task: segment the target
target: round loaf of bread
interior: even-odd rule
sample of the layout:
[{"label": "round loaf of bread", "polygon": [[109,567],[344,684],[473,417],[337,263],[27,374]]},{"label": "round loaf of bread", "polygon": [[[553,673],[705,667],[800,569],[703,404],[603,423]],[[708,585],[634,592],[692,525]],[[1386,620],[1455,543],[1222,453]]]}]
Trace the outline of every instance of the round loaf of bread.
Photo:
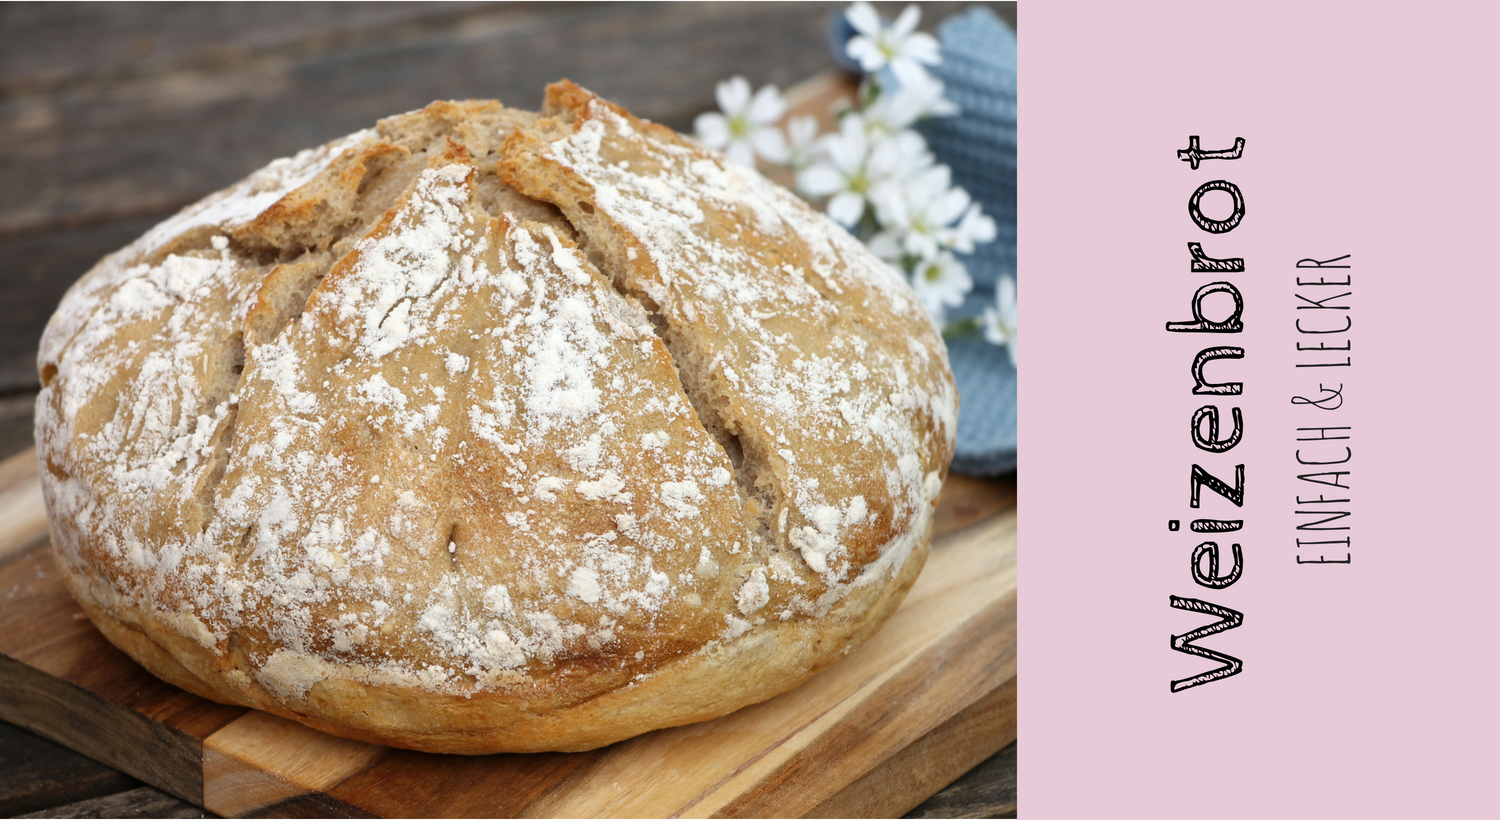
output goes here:
[{"label": "round loaf of bread", "polygon": [[87,614],[107,638],[161,678],[210,699],[267,710],[337,735],[406,748],[457,753],[590,749],[654,729],[712,718],[788,690],[862,643],[896,607],[920,570],[931,540],[931,511],[952,453],[957,400],[941,337],[904,281],[839,227],[763,177],[566,82],[549,87],[542,115],[483,101],[438,103],[272,165],[181,212],[93,268],[66,295],[42,339],[36,437],[58,565]]}]

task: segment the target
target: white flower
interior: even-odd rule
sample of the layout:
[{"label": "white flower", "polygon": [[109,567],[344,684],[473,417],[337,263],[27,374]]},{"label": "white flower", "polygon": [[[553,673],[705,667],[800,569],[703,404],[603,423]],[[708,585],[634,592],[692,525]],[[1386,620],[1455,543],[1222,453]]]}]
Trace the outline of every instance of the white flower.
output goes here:
[{"label": "white flower", "polygon": [[959,106],[944,97],[944,85],[942,81],[923,72],[919,77],[909,82],[905,82],[893,92],[882,91],[863,112],[871,131],[889,135],[897,134],[909,128],[921,119],[928,117],[954,115],[960,112]]},{"label": "white flower", "polygon": [[1017,355],[1017,305],[1015,280],[1009,276],[998,279],[996,289],[996,306],[987,308],[982,315],[985,339],[993,344],[1006,346],[1012,365],[1016,365]]},{"label": "white flower", "polygon": [[926,72],[921,64],[936,65],[942,61],[938,41],[930,35],[915,30],[921,14],[915,5],[908,6],[888,29],[870,3],[862,0],[853,4],[845,13],[846,18],[859,34],[849,40],[846,46],[846,52],[850,58],[858,61],[865,73],[874,73],[888,66],[903,85]]},{"label": "white flower", "polygon": [[807,115],[792,118],[788,121],[786,130],[788,138],[788,156],[786,162],[793,170],[800,171],[815,163],[818,155],[818,123],[815,117]]},{"label": "white flower", "polygon": [[[919,175],[927,171],[935,165],[935,159],[922,135],[915,131],[902,131],[891,136],[889,140],[897,152],[899,159],[894,179],[908,179]],[[867,125],[867,133],[872,129]]]},{"label": "white flower", "polygon": [[930,259],[919,261],[911,274],[912,286],[917,296],[937,324],[943,325],[946,308],[960,306],[966,294],[972,289],[973,285],[965,266],[950,253],[943,252]]},{"label": "white flower", "polygon": [[820,145],[828,161],[815,164],[797,175],[799,190],[811,197],[831,196],[827,208],[828,215],[847,227],[854,227],[864,214],[866,199],[872,190],[893,179],[900,168],[902,157],[900,148],[892,140],[872,147],[861,115],[849,112],[840,120],[840,133],[824,137]]},{"label": "white flower", "polygon": [[[955,248],[972,251],[972,242],[963,243],[962,237],[951,227],[971,206],[970,196],[963,189],[950,186],[951,172],[947,166],[937,165],[908,178],[884,183],[870,193],[877,215],[887,237],[883,242],[899,239],[902,250],[909,255],[931,260],[941,251]],[[969,225],[971,229],[981,229],[985,226],[981,222]]]},{"label": "white flower", "polygon": [[786,106],[777,88],[773,85],[765,86],[752,96],[750,84],[744,77],[736,76],[717,84],[716,99],[723,113],[710,112],[701,114],[695,119],[694,127],[698,140],[708,147],[723,150],[732,162],[754,167],[756,153],[770,162],[785,163],[788,153],[785,137],[775,123],[785,114]]},{"label": "white flower", "polygon": [[993,219],[983,214],[977,202],[969,206],[957,226],[943,234],[941,243],[962,253],[972,253],[976,245],[986,243],[996,239],[997,229]]}]

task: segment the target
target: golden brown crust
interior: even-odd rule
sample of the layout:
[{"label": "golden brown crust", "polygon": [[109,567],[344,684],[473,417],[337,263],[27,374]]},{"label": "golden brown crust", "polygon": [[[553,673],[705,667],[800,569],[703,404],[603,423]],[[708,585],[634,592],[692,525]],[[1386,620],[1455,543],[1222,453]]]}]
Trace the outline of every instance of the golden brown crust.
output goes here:
[{"label": "golden brown crust", "polygon": [[588,749],[656,728],[711,718],[787,690],[863,641],[895,607],[919,570],[930,539],[930,511],[952,450],[954,395],[940,340],[909,292],[846,234],[758,177],[567,82],[549,88],[545,117],[483,101],[437,104],[276,164],[188,209],[100,264],[70,290],[43,339],[36,433],[58,558],[74,594],[107,637],[163,679],[210,698],[265,709],[339,735],[407,748],[460,753]]}]

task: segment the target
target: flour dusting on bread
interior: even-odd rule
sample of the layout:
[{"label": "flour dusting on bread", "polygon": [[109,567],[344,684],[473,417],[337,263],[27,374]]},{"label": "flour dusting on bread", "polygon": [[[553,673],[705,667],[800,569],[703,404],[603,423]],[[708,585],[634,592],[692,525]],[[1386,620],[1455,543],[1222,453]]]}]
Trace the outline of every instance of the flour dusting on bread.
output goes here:
[{"label": "flour dusting on bread", "polygon": [[468,753],[589,748],[654,728],[708,718],[784,691],[864,639],[899,601],[930,541],[930,513],[952,450],[956,399],[939,336],[901,279],[826,218],[753,173],[566,83],[552,87],[542,116],[487,102],[438,103],[273,165],[185,210],[97,266],[68,293],[43,338],[36,438],[60,563],[76,594],[107,636],[141,635],[164,651],[142,658],[157,674],[208,696],[272,711],[345,736],[422,749]]}]

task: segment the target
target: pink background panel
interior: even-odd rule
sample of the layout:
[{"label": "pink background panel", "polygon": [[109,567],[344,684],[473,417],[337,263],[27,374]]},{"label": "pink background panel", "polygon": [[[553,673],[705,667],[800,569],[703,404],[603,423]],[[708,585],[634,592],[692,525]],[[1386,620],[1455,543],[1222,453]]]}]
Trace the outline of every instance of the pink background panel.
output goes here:
[{"label": "pink background panel", "polygon": [[[1029,332],[1021,395],[1021,777],[1024,815],[1034,817],[1415,815],[1496,816],[1497,726],[1497,481],[1496,246],[1496,15],[1475,4],[1235,3],[1065,3],[1023,2],[1019,285]],[[1296,479],[1296,426],[1351,425],[1351,523],[1352,565],[1297,566],[1295,498],[1321,489]],[[1354,368],[1296,369],[1295,333],[1297,258],[1352,255],[1351,333],[1302,340],[1351,340]],[[1241,675],[1174,694],[1168,683],[1214,665],[1170,650],[1169,638],[1213,619],[1169,608],[1169,595],[1201,598],[1243,611],[1245,625],[1201,642],[1245,661]],[[1227,278],[1245,295],[1243,334],[1168,334],[1164,322],[1189,319],[1194,289]],[[1196,228],[1186,210],[1190,193],[1213,178],[1236,182],[1247,201],[1242,225],[1217,237]],[[1192,546],[1206,539],[1244,545],[1244,577],[1225,591],[1198,587],[1188,573]],[[1199,452],[1189,440],[1189,418],[1203,404],[1243,408],[1245,440],[1226,454]],[[1221,343],[1246,348],[1244,360],[1210,364],[1210,379],[1243,381],[1243,397],[1192,396],[1189,364],[1197,350]],[[1240,462],[1248,475],[1242,511],[1206,491],[1200,511],[1187,505],[1192,463],[1229,480]],[[1209,255],[1245,257],[1245,273],[1214,276],[1189,272],[1188,241],[1202,242]],[[1248,141],[1242,160],[1206,162],[1196,171],[1174,156],[1195,134],[1208,150]],[[1291,404],[1292,395],[1315,395],[1319,381],[1344,384],[1345,407],[1330,413]],[[1193,516],[1245,519],[1243,532],[1212,537],[1185,531]]]}]

